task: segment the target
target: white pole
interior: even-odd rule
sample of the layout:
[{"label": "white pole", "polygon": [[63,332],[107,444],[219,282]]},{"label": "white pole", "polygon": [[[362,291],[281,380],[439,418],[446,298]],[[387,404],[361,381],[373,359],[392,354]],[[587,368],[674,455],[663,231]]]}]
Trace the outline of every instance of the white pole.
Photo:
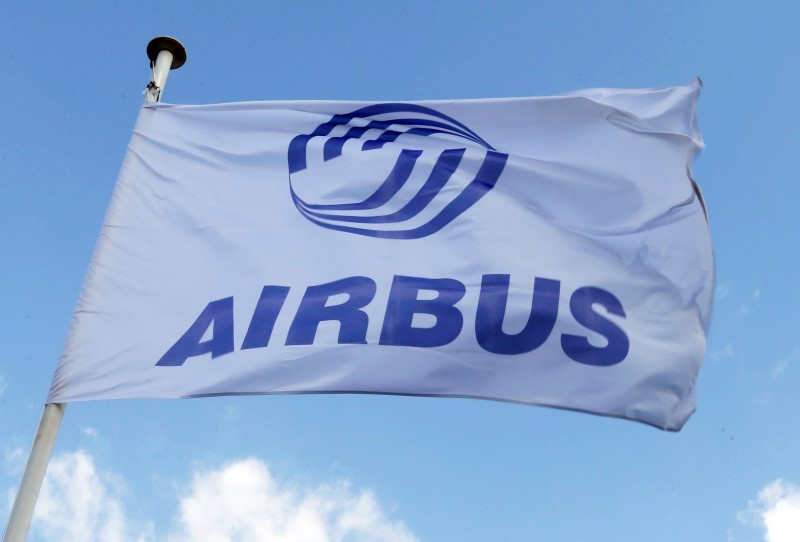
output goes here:
[{"label": "white pole", "polygon": [[46,404],[42,416],[15,502],[8,523],[3,542],[24,542],[28,531],[38,495],[55,441],[58,430],[65,408],[65,404]]},{"label": "white pole", "polygon": [[[66,405],[62,404],[46,404],[37,432],[3,538],[3,542],[24,542],[27,536],[37,499],[46,471]],[[148,44],[147,51],[153,70],[152,78],[146,89],[146,102],[159,102],[170,69],[176,69],[183,65],[186,59],[186,50],[178,40],[168,37],[157,37]]]}]

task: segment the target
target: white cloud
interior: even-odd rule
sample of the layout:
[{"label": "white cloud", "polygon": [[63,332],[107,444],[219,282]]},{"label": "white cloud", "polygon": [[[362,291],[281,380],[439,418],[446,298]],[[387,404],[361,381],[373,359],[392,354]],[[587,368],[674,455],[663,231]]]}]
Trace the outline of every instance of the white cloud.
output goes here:
[{"label": "white cloud", "polygon": [[45,540],[55,542],[149,542],[159,540],[184,542],[416,542],[416,538],[403,523],[389,519],[371,491],[354,489],[347,481],[307,488],[277,482],[264,462],[254,459],[241,460],[218,469],[195,473],[190,484],[179,492],[176,512],[165,535],[157,535],[152,522],[130,523],[123,504],[124,485],[114,473],[99,472],[91,455],[79,450],[51,460],[37,505],[31,530],[31,540]]},{"label": "white cloud", "polygon": [[129,533],[126,518],[120,498],[120,484],[116,477],[108,474],[102,475],[97,472],[92,456],[82,451],[61,455],[51,460],[37,503],[31,529],[33,535],[45,540],[56,542],[89,542],[98,541],[109,542],[142,541],[146,539],[143,533],[132,537]]},{"label": "white cloud", "polygon": [[212,542],[335,542],[355,540],[370,542],[411,542],[417,540],[402,523],[389,520],[370,491],[355,491],[345,482],[303,490],[277,483],[264,463],[253,458],[235,463],[218,470],[196,474],[187,494],[182,497],[180,505],[179,532],[173,534],[172,540],[177,542],[201,540]]},{"label": "white cloud", "polygon": [[764,504],[765,509],[762,515],[766,533],[766,542],[787,542],[800,540],[800,488],[783,482],[779,479],[764,488],[759,494],[759,500]]},{"label": "white cloud", "polygon": [[747,517],[753,518],[764,530],[764,542],[795,542],[800,540],[800,487],[779,479],[764,487],[759,493],[756,500],[750,502],[746,514],[739,519],[743,522],[747,522]]},{"label": "white cloud", "polygon": [[7,384],[5,376],[2,374],[0,374],[0,398],[1,400],[4,396],[5,392],[7,388]]},{"label": "white cloud", "polygon": [[756,289],[753,294],[753,301],[757,303],[759,302],[761,294],[761,290],[760,289]]}]

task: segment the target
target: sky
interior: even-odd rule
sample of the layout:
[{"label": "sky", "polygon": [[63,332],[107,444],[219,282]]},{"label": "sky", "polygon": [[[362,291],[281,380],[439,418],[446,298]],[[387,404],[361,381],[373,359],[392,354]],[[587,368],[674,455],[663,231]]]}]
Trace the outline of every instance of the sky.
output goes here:
[{"label": "sky", "polygon": [[188,47],[187,65],[171,73],[162,101],[187,104],[282,99],[405,100],[551,95],[591,87],[650,88],[685,84],[700,75],[704,85],[697,112],[706,147],[692,169],[707,202],[717,266],[715,302],[707,353],[697,386],[698,410],[680,433],[668,433],[637,423],[549,409],[475,400],[360,396],[288,396],[91,402],[68,405],[28,540],[77,541],[526,541],[714,540],[784,542],[800,540],[800,339],[796,331],[800,300],[796,232],[800,231],[799,161],[800,7],[796,2],[606,1],[248,2],[79,3],[7,2],[0,23],[0,62],[6,89],[0,116],[0,258],[0,522],[6,523],[69,322],[150,74],[144,47],[156,35],[174,35]]}]

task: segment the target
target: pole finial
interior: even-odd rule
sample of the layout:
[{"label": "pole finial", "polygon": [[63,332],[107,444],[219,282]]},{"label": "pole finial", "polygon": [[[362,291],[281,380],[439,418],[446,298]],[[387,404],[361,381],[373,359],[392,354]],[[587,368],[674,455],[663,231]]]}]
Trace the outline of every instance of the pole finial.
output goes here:
[{"label": "pole finial", "polygon": [[185,62],[187,58],[186,48],[177,39],[167,36],[160,36],[151,40],[147,46],[147,54],[151,62],[152,67],[155,63],[159,52],[165,50],[170,52],[173,57],[170,69],[172,70],[180,68]]}]

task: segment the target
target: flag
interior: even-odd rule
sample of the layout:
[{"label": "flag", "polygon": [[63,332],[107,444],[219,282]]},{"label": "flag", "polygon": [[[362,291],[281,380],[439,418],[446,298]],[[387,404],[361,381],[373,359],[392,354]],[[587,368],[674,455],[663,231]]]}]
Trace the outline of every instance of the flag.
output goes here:
[{"label": "flag", "polygon": [[143,104],[47,398],[50,403],[122,398],[177,398],[243,394],[312,393],[361,393],[480,398],[556,407],[640,421],[668,430],[679,430],[695,408],[693,389],[705,351],[714,279],[714,262],[704,205],[689,168],[702,143],[694,116],[700,80],[686,86],[644,90],[594,89],[550,97],[409,102],[280,101],[207,105]]}]

